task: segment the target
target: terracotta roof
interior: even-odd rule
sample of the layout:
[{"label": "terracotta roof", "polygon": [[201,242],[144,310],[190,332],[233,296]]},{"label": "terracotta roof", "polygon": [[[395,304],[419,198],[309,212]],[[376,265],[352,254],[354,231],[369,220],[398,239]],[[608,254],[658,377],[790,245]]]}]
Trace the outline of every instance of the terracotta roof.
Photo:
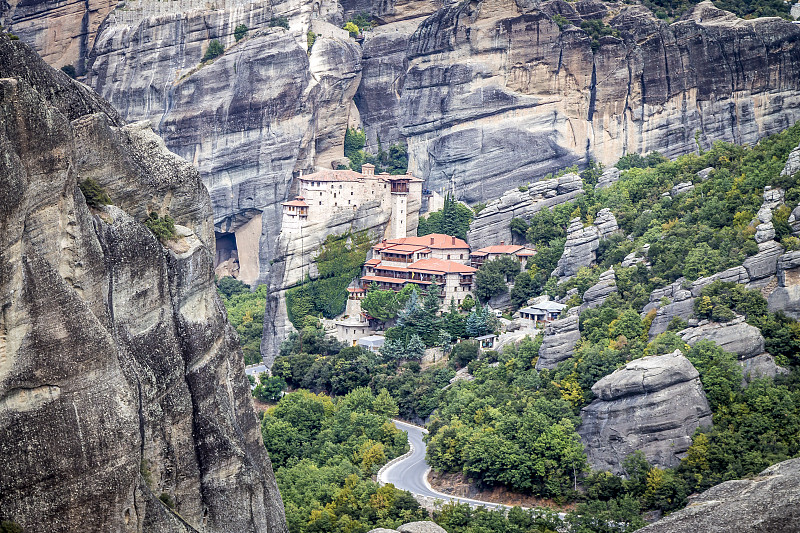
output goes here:
[{"label": "terracotta roof", "polygon": [[346,291],[352,293],[358,293],[365,292],[365,289],[363,288],[350,288],[350,287],[346,289]]},{"label": "terracotta roof", "polygon": [[470,274],[476,272],[476,268],[453,261],[438,259],[421,259],[409,265],[409,270],[423,270],[436,272],[453,273]]},{"label": "terracotta roof", "polygon": [[464,240],[447,235],[441,234],[430,234],[420,237],[409,237],[393,239],[389,239],[380,243],[375,246],[376,249],[383,249],[395,245],[416,245],[436,249],[450,249],[469,248],[469,246]]},{"label": "terracotta roof", "polygon": [[499,245],[495,245],[482,248],[473,253],[472,255],[484,254],[482,255],[491,254],[520,254],[528,251],[532,252],[534,251],[520,245],[506,245],[503,244]]},{"label": "terracotta roof", "polygon": [[391,245],[384,248],[381,250],[390,253],[403,253],[403,254],[426,251],[429,252],[431,251],[424,246],[404,244],[400,244],[396,245]]},{"label": "terracotta roof", "polygon": [[299,196],[294,200],[286,202],[285,202],[281,205],[287,206],[304,207],[308,207],[308,205],[301,196]]},{"label": "terracotta roof", "polygon": [[305,182],[311,181],[332,182],[352,182],[364,180],[364,177],[361,173],[349,170],[320,170],[316,172],[302,176],[298,179]]},{"label": "terracotta roof", "polygon": [[399,278],[395,278],[382,276],[364,276],[360,279],[363,281],[372,281],[389,283],[396,284],[404,284],[408,283],[423,284],[429,284],[430,282],[419,280],[412,280]]},{"label": "terracotta roof", "polygon": [[367,260],[365,263],[365,265],[369,266],[373,266],[378,264],[382,261],[378,258],[374,258]]}]

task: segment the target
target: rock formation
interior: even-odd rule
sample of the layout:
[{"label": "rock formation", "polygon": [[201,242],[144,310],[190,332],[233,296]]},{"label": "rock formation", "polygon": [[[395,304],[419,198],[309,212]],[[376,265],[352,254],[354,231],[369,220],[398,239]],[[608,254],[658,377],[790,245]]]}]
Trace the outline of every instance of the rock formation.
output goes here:
[{"label": "rock formation", "polygon": [[[410,38],[401,101],[403,128],[416,174],[427,178],[429,188],[458,190],[461,199],[477,202],[553,169],[592,158],[611,165],[624,153],[658,150],[670,157],[696,149],[694,133],[700,131],[700,142],[705,146],[715,139],[746,143],[790,125],[798,118],[797,79],[792,77],[800,68],[800,27],[773,19],[742,20],[705,2],[670,26],[652,16],[643,6],[584,2],[577,4],[562,2],[525,3],[508,0],[481,0],[441,9],[428,18]],[[595,53],[591,48],[591,39],[578,27],[583,17],[603,18],[621,37],[602,37]],[[550,17],[557,12],[573,24],[560,28]]]},{"label": "rock formation", "polygon": [[618,231],[617,221],[609,208],[604,208],[598,212],[593,224],[584,227],[580,218],[572,219],[567,229],[567,237],[563,253],[551,275],[560,277],[562,281],[570,278],[576,274],[580,268],[594,265],[596,260],[596,254],[601,239],[606,239]]},{"label": "rock formation", "polygon": [[682,330],[677,334],[688,344],[693,347],[699,340],[707,340],[715,342],[719,347],[728,352],[735,354],[739,359],[744,360],[760,354],[764,352],[764,340],[759,329],[746,323],[742,316],[728,322],[722,323],[703,321],[696,326]]},{"label": "rock formation", "polygon": [[620,176],[620,170],[615,167],[611,167],[604,169],[596,185],[597,189],[602,189],[610,186],[618,181]]},{"label": "rock formation", "polygon": [[777,265],[777,271],[778,285],[768,298],[769,310],[773,312],[778,311],[782,311],[796,320],[800,320],[800,251],[793,251],[780,256]]},{"label": "rock formation", "polygon": [[569,173],[557,178],[536,182],[529,185],[526,191],[521,191],[517,188],[506,191],[497,199],[489,202],[485,208],[480,211],[471,224],[468,234],[468,241],[473,249],[494,245],[502,241],[509,243],[513,240],[509,224],[514,217],[529,221],[531,216],[544,209],[550,208],[570,201],[583,192],[582,181],[578,174]]},{"label": "rock formation", "polygon": [[[237,336],[227,321],[215,288],[212,269],[213,231],[210,199],[194,167],[165,149],[162,140],[141,124],[124,125],[100,98],[45,64],[19,42],[0,35],[0,265],[0,457],[0,519],[16,522],[26,531],[89,531],[171,532],[216,531],[286,532],[282,503],[252,407]],[[148,211],[174,217],[178,237],[162,244],[142,223]],[[90,208],[77,183],[93,177],[110,195],[113,205]]]},{"label": "rock formation", "polygon": [[368,533],[447,533],[446,530],[434,522],[428,521],[420,521],[416,522],[413,522],[401,525],[396,530],[392,529],[382,528],[373,529]]},{"label": "rock formation", "polygon": [[728,481],[715,486],[690,500],[689,505],[640,530],[643,533],[693,533],[701,531],[705,533],[794,533],[800,529],[800,459],[792,459],[771,466],[752,479]]},{"label": "rock formation", "polygon": [[597,283],[585,291],[583,298],[583,304],[580,311],[600,306],[610,294],[617,291],[615,270],[612,268],[602,273],[599,278]]},{"label": "rock formation", "polygon": [[597,398],[581,411],[582,424],[578,430],[584,443],[588,459],[593,468],[620,473],[623,460],[636,450],[641,450],[651,464],[663,468],[676,466],[682,453],[689,448],[694,431],[699,427],[711,425],[711,412],[701,385],[697,369],[677,350],[669,355],[644,357],[633,361],[597,382],[591,389]]},{"label": "rock formation", "polygon": [[543,340],[539,350],[539,357],[535,367],[538,370],[555,368],[559,362],[563,361],[571,357],[575,346],[580,339],[579,322],[578,314],[574,313],[565,318],[554,320],[545,326]]}]

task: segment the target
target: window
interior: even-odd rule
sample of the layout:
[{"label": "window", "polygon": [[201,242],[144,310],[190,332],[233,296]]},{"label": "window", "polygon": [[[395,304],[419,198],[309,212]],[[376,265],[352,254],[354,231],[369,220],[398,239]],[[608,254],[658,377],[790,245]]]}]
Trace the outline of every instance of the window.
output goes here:
[{"label": "window", "polygon": [[319,205],[322,205],[322,201],[319,201]]},{"label": "window", "polygon": [[333,193],[333,198],[336,198],[336,193]]},{"label": "window", "polygon": [[460,254],[460,259],[463,259],[464,258],[464,254],[462,254],[464,253]]},{"label": "window", "polygon": [[351,196],[354,194],[351,190]]},{"label": "window", "polygon": [[323,193],[322,192],[321,190],[319,193],[320,198],[321,197]]},{"label": "window", "polygon": [[447,257],[448,260],[452,259],[451,258],[450,254],[448,254]]}]

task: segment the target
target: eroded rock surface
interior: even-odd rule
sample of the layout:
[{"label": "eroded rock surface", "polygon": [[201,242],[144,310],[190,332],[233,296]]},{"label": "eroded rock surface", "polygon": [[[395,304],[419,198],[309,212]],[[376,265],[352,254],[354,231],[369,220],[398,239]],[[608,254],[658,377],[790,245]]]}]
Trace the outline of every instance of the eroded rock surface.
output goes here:
[{"label": "eroded rock surface", "polygon": [[528,222],[534,214],[540,211],[570,201],[583,192],[582,181],[578,174],[568,173],[561,177],[532,183],[524,192],[516,188],[504,192],[499,198],[488,203],[486,207],[478,214],[470,225],[468,236],[468,240],[473,249],[497,244],[501,241],[511,243],[513,239],[510,229],[510,223],[513,218],[520,218]]},{"label": "eroded rock surface", "polygon": [[[210,200],[195,168],[165,149],[159,137],[138,125],[121,125],[79,87],[34,57],[16,77],[7,59],[25,54],[24,45],[0,35],[0,265],[0,457],[0,519],[16,521],[26,531],[88,531],[173,532],[206,531],[286,532],[283,507],[252,407],[237,336],[227,320],[215,288],[212,267],[213,235]],[[149,210],[176,218],[177,238],[162,245],[141,221]],[[88,176],[100,180],[115,205],[90,210],[77,184]],[[176,503],[173,509],[164,503],[163,494]]]},{"label": "eroded rock surface", "polygon": [[694,533],[699,531],[711,533],[793,533],[800,530],[800,459],[793,459],[771,466],[752,479],[728,481],[720,484],[691,499],[689,505],[640,530],[643,533]]},{"label": "eroded rock surface", "polygon": [[535,367],[537,370],[544,369],[551,369],[556,367],[558,363],[571,357],[575,346],[580,339],[579,322],[579,316],[575,313],[564,318],[552,321],[545,326],[544,335],[542,343],[539,350],[539,357]]},{"label": "eroded rock surface", "polygon": [[800,319],[800,251],[793,251],[780,256],[777,266],[778,287],[769,295],[768,302],[769,310],[773,312],[782,311],[796,320]]},{"label": "eroded rock surface", "polygon": [[724,350],[736,354],[741,361],[755,356],[764,352],[764,339],[759,329],[746,323],[743,317],[739,317],[729,322],[721,323],[706,321],[701,322],[698,326],[684,329],[678,333],[685,342],[692,346],[701,340],[713,341]]},{"label": "eroded rock surface", "polygon": [[582,423],[578,430],[584,443],[588,459],[593,468],[620,473],[622,461],[635,450],[641,450],[651,463],[662,468],[677,466],[682,453],[691,445],[691,437],[697,427],[711,425],[711,412],[701,385],[697,369],[677,350],[669,355],[644,357],[633,361],[597,382],[591,389],[598,398],[581,411]]}]

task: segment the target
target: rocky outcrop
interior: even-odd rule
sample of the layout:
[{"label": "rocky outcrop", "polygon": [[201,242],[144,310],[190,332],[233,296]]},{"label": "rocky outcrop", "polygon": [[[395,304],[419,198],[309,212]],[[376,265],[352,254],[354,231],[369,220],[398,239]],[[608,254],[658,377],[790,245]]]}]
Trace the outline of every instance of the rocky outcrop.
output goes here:
[{"label": "rocky outcrop", "polygon": [[764,352],[764,339],[759,329],[746,323],[743,317],[739,317],[729,322],[721,323],[706,321],[700,322],[697,326],[684,329],[677,334],[692,347],[700,340],[707,340],[715,342],[723,350],[736,354],[739,359],[744,360],[760,354]]},{"label": "rocky outcrop", "polygon": [[656,316],[654,317],[649,330],[649,335],[651,339],[658,335],[667,331],[671,322],[677,317],[687,322],[693,316],[695,299],[691,297],[691,293],[686,290],[680,290],[675,293],[671,302],[657,308]]},{"label": "rocky outcrop", "polygon": [[781,172],[780,176],[794,176],[800,169],[800,145],[790,152],[783,170]]},{"label": "rocky outcrop", "polygon": [[615,270],[612,268],[602,273],[599,278],[597,283],[585,291],[583,298],[583,304],[580,311],[600,306],[610,294],[617,291]]},{"label": "rocky outcrop", "polygon": [[114,0],[61,1],[53,0],[37,1],[7,0],[0,4],[0,25],[8,29],[35,49],[47,63],[58,68],[65,65],[72,65],[78,74],[83,74],[84,65],[95,39],[99,27],[104,19],[114,8],[118,2]]},{"label": "rocky outcrop", "polygon": [[[194,167],[167,151],[158,137],[140,125],[121,125],[101,111],[83,89],[36,59],[15,77],[6,60],[24,54],[24,45],[0,36],[0,241],[0,456],[0,519],[16,521],[24,530],[79,531],[183,532],[196,531],[286,532],[282,503],[252,406],[237,337],[216,294],[212,268],[213,232],[210,200]],[[178,237],[162,245],[141,221],[149,210],[175,217]],[[114,205],[90,209],[77,184],[88,176],[102,182]]]},{"label": "rocky outcrop", "polygon": [[796,320],[800,320],[800,251],[793,251],[780,256],[777,265],[777,269],[778,287],[769,295],[768,302],[768,307],[771,312],[782,311]]},{"label": "rocky outcrop", "polygon": [[583,441],[589,462],[595,469],[621,473],[621,462],[634,451],[641,450],[651,464],[663,468],[677,466],[681,456],[690,446],[693,433],[699,426],[711,426],[711,412],[701,385],[697,369],[677,350],[669,355],[644,357],[633,361],[597,382],[591,389],[597,398],[581,411],[582,425],[577,429]]},{"label": "rocky outcrop", "polygon": [[673,197],[678,196],[678,195],[692,191],[694,188],[694,184],[691,182],[681,182],[672,187],[670,194]]},{"label": "rocky outcrop", "polygon": [[575,346],[580,339],[579,322],[579,318],[577,314],[572,314],[564,318],[555,320],[546,325],[542,342],[539,351],[539,356],[535,366],[536,370],[547,369],[552,369],[556,367],[558,363],[571,357]]},{"label": "rocky outcrop", "polygon": [[593,224],[584,227],[580,218],[572,219],[567,229],[567,237],[563,253],[551,275],[560,277],[562,281],[570,278],[576,274],[580,268],[594,265],[596,260],[596,254],[601,239],[606,239],[618,231],[617,221],[609,208],[605,208],[598,212]]},{"label": "rocky outcrop", "polygon": [[419,521],[401,525],[396,530],[384,528],[379,528],[371,530],[369,533],[447,533],[446,530],[434,522],[428,521]]},{"label": "rocky outcrop", "polygon": [[489,202],[485,208],[481,210],[470,225],[467,237],[472,248],[476,249],[496,244],[501,241],[512,242],[513,236],[510,230],[510,223],[513,218],[518,218],[529,221],[532,216],[538,212],[570,201],[583,192],[582,181],[578,174],[569,173],[557,178],[536,182],[529,185],[526,191],[521,191],[517,188],[506,191],[496,200]]},{"label": "rocky outcrop", "polygon": [[800,459],[793,459],[771,466],[752,479],[728,481],[715,486],[690,500],[689,505],[640,530],[643,533],[694,533],[700,531],[707,533],[794,533],[800,529]]},{"label": "rocky outcrop", "polygon": [[620,176],[620,170],[615,167],[610,167],[603,170],[601,175],[596,186],[598,189],[602,189],[608,187],[612,185],[618,181]]}]

